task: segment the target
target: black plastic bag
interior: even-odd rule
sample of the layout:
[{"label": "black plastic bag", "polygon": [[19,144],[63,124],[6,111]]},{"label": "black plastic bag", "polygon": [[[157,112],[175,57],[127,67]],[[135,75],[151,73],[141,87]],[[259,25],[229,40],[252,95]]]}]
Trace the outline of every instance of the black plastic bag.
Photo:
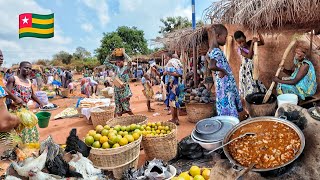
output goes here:
[{"label": "black plastic bag", "polygon": [[198,159],[204,156],[204,153],[203,153],[205,149],[204,149],[197,143],[193,141],[190,135],[181,140],[178,145],[178,153],[176,158],[181,159]]}]

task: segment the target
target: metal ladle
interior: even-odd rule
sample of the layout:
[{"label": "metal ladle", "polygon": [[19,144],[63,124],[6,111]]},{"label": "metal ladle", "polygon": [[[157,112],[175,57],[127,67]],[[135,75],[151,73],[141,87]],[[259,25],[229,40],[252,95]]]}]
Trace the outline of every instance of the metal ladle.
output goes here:
[{"label": "metal ladle", "polygon": [[256,133],[248,132],[246,133],[245,133],[235,138],[224,144],[223,145],[216,148],[212,150],[207,153],[204,154],[208,155],[217,150],[227,145],[236,140],[244,137],[248,135],[256,135]]}]

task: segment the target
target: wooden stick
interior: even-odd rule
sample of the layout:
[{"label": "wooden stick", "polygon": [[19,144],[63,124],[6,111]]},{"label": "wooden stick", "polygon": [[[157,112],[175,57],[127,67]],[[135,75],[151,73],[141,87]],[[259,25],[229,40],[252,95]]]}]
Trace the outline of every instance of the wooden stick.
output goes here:
[{"label": "wooden stick", "polygon": [[226,56],[228,63],[230,61],[231,49],[232,40],[233,40],[232,36],[228,36],[227,38],[227,42],[226,47],[227,45],[226,50]]},{"label": "wooden stick", "polygon": [[314,30],[312,30],[310,36],[310,46],[309,53],[309,57],[311,57],[313,45],[313,42]]},{"label": "wooden stick", "polygon": [[[295,37],[294,40],[292,40],[286,49],[283,55],[282,59],[280,63],[277,71],[275,76],[278,77],[280,73],[286,59],[289,53],[293,47],[296,43],[297,39]],[[272,93],[272,91],[275,85],[275,82],[273,81],[264,98],[262,103],[266,103],[269,99]]]},{"label": "wooden stick", "polygon": [[[253,52],[254,50],[253,61],[253,78],[254,80],[258,80],[259,78],[259,66],[258,51],[258,42],[255,42],[254,45]],[[255,38],[257,33],[255,31],[254,36]]]}]

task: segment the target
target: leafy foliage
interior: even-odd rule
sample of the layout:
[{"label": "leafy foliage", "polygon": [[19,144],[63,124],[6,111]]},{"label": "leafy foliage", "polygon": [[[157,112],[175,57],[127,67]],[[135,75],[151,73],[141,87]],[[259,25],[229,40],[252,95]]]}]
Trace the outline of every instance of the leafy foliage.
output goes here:
[{"label": "leafy foliage", "polygon": [[71,63],[72,55],[67,52],[63,51],[60,51],[60,52],[54,55],[53,58],[54,60],[58,60],[62,62],[63,64],[67,64],[67,65]]},{"label": "leafy foliage", "polygon": [[[182,28],[192,27],[192,23],[189,19],[185,17],[178,16],[176,17],[167,17],[164,19],[160,19],[160,20],[163,24],[163,26],[160,26],[160,30],[159,33],[162,34],[170,33],[171,32],[178,29],[184,29]],[[196,26],[200,26],[205,24],[201,21],[198,21],[196,24]]]},{"label": "leafy foliage", "polygon": [[129,55],[143,54],[147,54],[149,52],[146,39],[144,37],[144,33],[142,30],[138,30],[136,27],[132,27],[122,26],[117,28],[118,29],[114,32],[108,33],[103,33],[103,38],[102,38],[100,47],[95,50],[95,54],[97,55],[97,58],[100,62],[102,64],[107,56],[109,56],[115,48],[125,48],[126,53]]}]

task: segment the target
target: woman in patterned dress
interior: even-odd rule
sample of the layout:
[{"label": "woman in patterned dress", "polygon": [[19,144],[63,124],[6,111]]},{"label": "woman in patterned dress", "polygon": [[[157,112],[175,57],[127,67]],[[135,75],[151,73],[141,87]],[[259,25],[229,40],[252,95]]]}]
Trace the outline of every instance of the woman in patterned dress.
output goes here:
[{"label": "woman in patterned dress", "polygon": [[225,26],[221,24],[216,24],[211,27],[216,40],[211,46],[212,50],[207,53],[210,59],[210,64],[209,69],[216,72],[214,72],[216,83],[215,82],[216,88],[216,109],[219,116],[223,115],[230,116],[238,117],[240,115],[237,113],[243,111],[242,104],[241,105],[240,95],[237,88],[236,83],[229,64],[225,56],[219,47],[225,45],[228,32]]},{"label": "woman in patterned dress", "polygon": [[275,77],[274,76],[273,81],[279,83],[277,87],[277,93],[280,94],[292,93],[297,95],[301,100],[305,100],[306,97],[310,97],[314,95],[315,94],[317,89],[317,85],[316,74],[315,69],[312,63],[306,56],[308,49],[301,46],[301,47],[298,46],[295,51],[294,64],[295,66],[293,71],[284,69],[283,71],[287,74],[291,76],[289,77],[284,77],[280,79],[281,78]]},{"label": "woman in patterned dress", "polygon": [[259,92],[265,93],[266,92],[266,88],[262,83],[261,81],[253,79],[253,56],[254,55],[253,48],[255,42],[257,42],[259,47],[260,46],[264,45],[264,40],[260,33],[258,33],[259,37],[259,42],[257,38],[253,38],[253,40],[246,41],[246,37],[242,31],[237,31],[234,33],[234,37],[238,45],[239,45],[238,52],[240,54],[241,60],[241,64],[239,74],[239,87],[241,96],[244,98],[248,95]]},{"label": "woman in patterned dress", "polygon": [[[25,61],[20,63],[19,72],[18,76],[14,76],[9,78],[7,84],[7,89],[15,96],[21,99],[26,104],[31,100],[33,100],[38,103],[41,107],[43,107],[43,103],[36,97],[33,91],[31,82],[28,78],[29,75],[32,69],[32,66],[30,62]],[[27,128],[23,129],[22,134],[22,139],[23,143],[35,143],[39,141],[39,133],[36,126],[32,127],[34,128]],[[14,107],[9,107],[12,108]]]},{"label": "woman in patterned dress", "polygon": [[124,65],[124,62],[125,58],[129,58],[124,52],[119,56],[115,56],[116,62],[116,66],[111,63],[110,63],[108,57],[105,61],[104,64],[108,68],[113,69],[113,70],[116,74],[116,76],[125,84],[121,87],[114,87],[115,99],[115,103],[116,107],[115,110],[116,116],[121,116],[126,113],[130,114],[128,115],[133,115],[133,114],[130,108],[130,98],[132,97],[132,93],[130,89],[129,82],[129,69],[128,67]]}]

